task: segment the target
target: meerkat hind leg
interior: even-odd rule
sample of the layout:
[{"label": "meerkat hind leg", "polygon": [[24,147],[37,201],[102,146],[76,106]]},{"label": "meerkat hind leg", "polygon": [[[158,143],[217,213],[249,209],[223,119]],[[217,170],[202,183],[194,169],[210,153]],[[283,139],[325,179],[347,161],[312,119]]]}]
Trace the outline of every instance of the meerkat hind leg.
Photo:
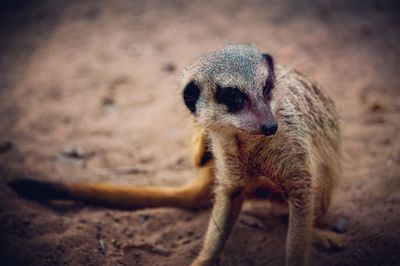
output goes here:
[{"label": "meerkat hind leg", "polygon": [[319,166],[319,172],[322,178],[321,182],[321,186],[318,190],[320,194],[317,198],[317,207],[316,214],[315,227],[313,233],[313,244],[324,250],[331,251],[335,251],[345,249],[346,243],[343,235],[338,234],[328,229],[329,225],[327,217],[327,212],[330,206],[332,195],[333,189],[338,178],[338,172],[332,159],[328,157],[327,160],[331,159],[331,163],[321,163]]}]

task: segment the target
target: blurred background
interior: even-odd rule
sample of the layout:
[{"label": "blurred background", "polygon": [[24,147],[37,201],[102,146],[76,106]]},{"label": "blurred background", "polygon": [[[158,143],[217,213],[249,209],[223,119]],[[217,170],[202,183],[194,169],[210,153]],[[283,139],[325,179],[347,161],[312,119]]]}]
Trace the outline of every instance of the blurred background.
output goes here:
[{"label": "blurred background", "polygon": [[[194,212],[170,208],[147,209],[135,211],[120,211],[79,204],[45,205],[23,199],[7,187],[7,182],[19,177],[57,181],[98,181],[135,185],[180,185],[195,175],[187,147],[191,129],[191,119],[181,100],[179,80],[183,68],[200,54],[220,48],[229,43],[254,43],[261,51],[271,53],[277,63],[291,66],[315,78],[335,101],[342,119],[343,143],[345,153],[344,176],[334,198],[331,214],[346,217],[345,232],[348,243],[347,248],[339,252],[325,252],[313,247],[310,260],[311,265],[398,265],[400,261],[400,143],[399,139],[400,119],[400,34],[400,2],[387,0],[321,1],[267,0],[233,1],[137,1],[69,1],[22,0],[0,2],[0,265],[187,265],[198,252],[208,219],[208,210]],[[221,265],[283,265],[287,219],[265,202],[246,205],[221,261]]]}]

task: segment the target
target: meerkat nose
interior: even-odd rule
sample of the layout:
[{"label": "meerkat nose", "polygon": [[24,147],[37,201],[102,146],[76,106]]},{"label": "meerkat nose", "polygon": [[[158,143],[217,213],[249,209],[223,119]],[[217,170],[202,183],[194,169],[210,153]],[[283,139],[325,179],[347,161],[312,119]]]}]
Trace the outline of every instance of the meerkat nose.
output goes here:
[{"label": "meerkat nose", "polygon": [[264,135],[268,136],[270,135],[274,135],[276,132],[278,128],[278,127],[277,123],[269,123],[261,126],[261,131]]}]

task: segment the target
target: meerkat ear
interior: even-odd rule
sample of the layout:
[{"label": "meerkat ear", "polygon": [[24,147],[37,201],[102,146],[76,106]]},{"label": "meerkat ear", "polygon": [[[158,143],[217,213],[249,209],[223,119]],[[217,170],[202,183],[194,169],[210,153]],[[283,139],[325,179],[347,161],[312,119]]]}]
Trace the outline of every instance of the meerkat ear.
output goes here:
[{"label": "meerkat ear", "polygon": [[270,72],[271,74],[271,78],[273,79],[275,75],[274,70],[274,61],[271,55],[267,53],[263,53],[262,56],[266,61]]},{"label": "meerkat ear", "polygon": [[196,85],[194,80],[191,80],[185,87],[183,90],[183,99],[185,104],[190,111],[194,114],[196,113],[196,104],[200,96],[200,90],[198,86]]},{"label": "meerkat ear", "polygon": [[268,66],[272,68],[273,68],[273,59],[271,55],[267,53],[263,53],[262,56],[267,62]]}]

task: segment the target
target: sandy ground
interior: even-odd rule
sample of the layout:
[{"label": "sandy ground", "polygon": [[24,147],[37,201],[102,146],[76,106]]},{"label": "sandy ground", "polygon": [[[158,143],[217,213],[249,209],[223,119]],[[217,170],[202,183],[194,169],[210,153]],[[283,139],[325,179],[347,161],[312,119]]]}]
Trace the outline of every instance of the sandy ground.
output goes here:
[{"label": "sandy ground", "polygon": [[[187,265],[198,252],[208,219],[208,210],[194,212],[171,208],[146,209],[135,211],[118,211],[75,203],[44,204],[28,201],[20,197],[6,185],[8,181],[24,176],[43,180],[86,181],[105,181],[120,184],[147,185],[180,185],[195,175],[187,147],[190,130],[190,116],[181,102],[179,83],[180,72],[195,56],[231,43],[254,43],[263,51],[270,52],[278,63],[293,66],[317,79],[336,103],[342,118],[345,159],[343,180],[336,193],[330,213],[333,217],[340,215],[348,219],[347,248],[339,252],[325,252],[313,247],[310,260],[311,265],[400,265],[400,140],[400,85],[399,4],[393,1],[324,1],[317,3],[306,1],[169,1],[2,1],[0,7],[0,265]],[[272,209],[268,202],[246,205],[222,257],[221,265],[283,265],[287,219]],[[82,150],[83,159],[71,159],[62,154],[70,148]]]}]

